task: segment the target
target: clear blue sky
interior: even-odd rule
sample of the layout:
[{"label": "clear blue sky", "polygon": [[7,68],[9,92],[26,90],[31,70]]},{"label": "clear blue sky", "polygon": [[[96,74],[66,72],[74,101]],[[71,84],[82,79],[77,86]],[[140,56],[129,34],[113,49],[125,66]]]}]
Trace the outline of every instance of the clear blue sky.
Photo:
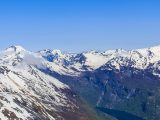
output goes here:
[{"label": "clear blue sky", "polygon": [[103,50],[119,48],[123,48],[127,49],[147,47],[156,45],[160,44],[160,0],[0,0],[0,49],[5,48],[11,45],[21,45],[30,50],[34,51],[45,48],[59,49],[65,51],[79,52],[80,51],[95,49],[96,50]]}]

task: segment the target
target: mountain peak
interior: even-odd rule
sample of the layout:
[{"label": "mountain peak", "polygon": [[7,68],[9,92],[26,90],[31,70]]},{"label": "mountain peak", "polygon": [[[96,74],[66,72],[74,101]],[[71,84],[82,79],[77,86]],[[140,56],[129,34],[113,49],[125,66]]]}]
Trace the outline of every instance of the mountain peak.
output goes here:
[{"label": "mountain peak", "polygon": [[10,52],[8,51],[13,51],[18,52],[25,51],[25,49],[21,46],[17,45],[13,45],[9,47],[4,51]]},{"label": "mountain peak", "polygon": [[61,50],[55,49],[53,50],[52,51],[53,54],[57,54],[61,55],[62,54]]}]

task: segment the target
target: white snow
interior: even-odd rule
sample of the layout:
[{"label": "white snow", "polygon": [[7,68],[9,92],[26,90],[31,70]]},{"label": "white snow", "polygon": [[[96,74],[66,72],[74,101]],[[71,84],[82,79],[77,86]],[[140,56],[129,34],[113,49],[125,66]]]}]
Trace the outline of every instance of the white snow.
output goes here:
[{"label": "white snow", "polygon": [[[111,67],[112,65],[115,69],[119,69],[123,66],[127,66],[130,65],[135,68],[142,69],[146,69],[152,62],[153,75],[160,77],[160,74],[155,70],[160,70],[160,46],[150,47],[152,48],[147,48],[132,50],[127,51],[122,49],[113,50],[109,50],[104,52],[98,52],[94,51],[86,52],[80,54],[64,53],[59,50],[50,50],[48,49],[34,53],[26,50],[20,46],[11,46],[5,50],[0,53],[0,96],[2,96],[10,102],[7,102],[0,98],[0,102],[3,103],[3,107],[1,108],[0,117],[1,119],[6,120],[7,118],[2,114],[2,110],[7,109],[15,113],[19,117],[25,119],[28,117],[33,117],[23,108],[22,108],[14,102],[15,97],[21,101],[22,97],[30,102],[35,102],[35,98],[41,101],[44,101],[50,103],[55,106],[69,106],[66,95],[61,91],[67,89],[71,89],[59,80],[46,74],[38,69],[45,69],[47,68],[54,72],[63,75],[77,76],[81,74],[81,72],[86,71],[86,69],[90,71],[97,69],[102,66],[109,63]],[[53,57],[53,60],[51,61],[45,58],[49,56]],[[18,108],[22,112],[17,112],[14,108]],[[55,119],[49,115],[51,120]],[[51,96],[55,99],[51,100],[50,96]],[[43,106],[47,108],[47,105],[43,104]],[[56,111],[56,108],[53,109]]]},{"label": "white snow", "polygon": [[[52,107],[51,109],[57,110],[56,106],[60,107],[61,106],[69,106],[68,103],[69,101],[63,91],[61,90],[70,89],[68,86],[61,82],[57,79],[46,74],[40,71],[39,68],[44,69],[49,66],[46,65],[50,63],[49,62],[43,58],[40,54],[31,52],[26,50],[19,46],[11,46],[11,47],[5,50],[0,53],[0,68],[2,69],[0,73],[0,96],[3,96],[8,102],[2,99],[0,99],[0,103],[4,104],[2,105],[4,106],[0,108],[0,118],[4,120],[7,120],[7,117],[3,115],[2,110],[6,109],[10,111],[15,113],[15,114],[18,118],[27,119],[27,117],[31,117],[32,118],[31,114],[23,108],[17,104],[16,104],[14,100],[15,98],[20,100],[20,102],[22,98],[28,101],[28,105],[32,102],[36,102],[35,100],[39,99],[39,101],[44,101],[53,105],[55,108]],[[38,105],[42,105],[48,109],[48,105],[47,105],[42,102]],[[48,114],[47,116],[52,120],[54,120],[54,118]],[[22,112],[18,112],[18,111],[14,109],[18,109]],[[52,99],[49,97],[52,96]]]},{"label": "white snow", "polygon": [[106,57],[100,54],[91,53],[87,53],[83,55],[87,58],[86,59],[85,65],[92,67],[94,69],[95,69],[101,66],[106,63],[107,59]]}]

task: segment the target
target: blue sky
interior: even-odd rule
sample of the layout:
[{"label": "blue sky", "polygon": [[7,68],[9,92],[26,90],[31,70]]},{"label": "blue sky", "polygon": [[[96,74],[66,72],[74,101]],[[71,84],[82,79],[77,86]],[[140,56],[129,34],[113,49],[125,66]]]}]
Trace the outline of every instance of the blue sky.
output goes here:
[{"label": "blue sky", "polygon": [[103,50],[119,48],[132,49],[152,46],[160,44],[160,0],[0,0],[0,49],[3,49],[11,45],[21,45],[27,49],[35,51],[45,48],[58,49],[65,51],[69,51],[76,52],[94,49],[97,50]]}]

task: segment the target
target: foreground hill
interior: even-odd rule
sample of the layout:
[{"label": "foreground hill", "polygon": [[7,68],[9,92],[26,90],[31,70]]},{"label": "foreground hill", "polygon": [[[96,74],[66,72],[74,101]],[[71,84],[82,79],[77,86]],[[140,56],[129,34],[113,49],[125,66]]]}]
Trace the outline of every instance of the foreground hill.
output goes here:
[{"label": "foreground hill", "polygon": [[30,52],[26,50],[19,46],[12,46],[8,48],[0,53],[0,110],[0,118],[3,120],[64,120],[88,120],[92,119],[89,114],[82,102],[76,94],[71,90],[69,86],[61,82],[57,79],[42,72],[38,69],[46,67],[41,63],[45,62],[43,58],[35,53]]}]

